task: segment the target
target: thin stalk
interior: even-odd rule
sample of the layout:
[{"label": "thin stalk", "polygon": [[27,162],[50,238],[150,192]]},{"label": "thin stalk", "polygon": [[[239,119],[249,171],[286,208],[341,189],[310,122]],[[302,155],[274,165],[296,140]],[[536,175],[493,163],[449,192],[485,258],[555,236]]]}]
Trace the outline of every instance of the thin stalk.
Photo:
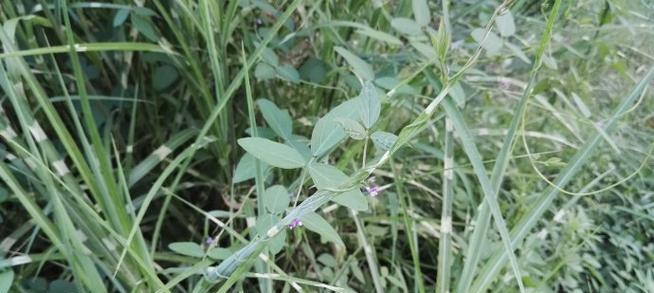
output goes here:
[{"label": "thin stalk", "polygon": [[442,178],[442,192],[441,227],[441,237],[439,241],[439,257],[437,275],[437,283],[436,292],[445,293],[450,293],[450,275],[452,259],[451,235],[452,233],[452,203],[454,199],[454,190],[453,192],[454,178],[453,137],[454,128],[450,119],[446,118],[445,123],[444,160]]}]

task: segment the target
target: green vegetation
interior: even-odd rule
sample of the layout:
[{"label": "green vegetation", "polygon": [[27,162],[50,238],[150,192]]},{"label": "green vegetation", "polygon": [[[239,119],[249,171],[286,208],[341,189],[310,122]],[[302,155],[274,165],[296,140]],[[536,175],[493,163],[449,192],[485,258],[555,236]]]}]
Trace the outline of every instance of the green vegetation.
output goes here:
[{"label": "green vegetation", "polygon": [[130,1],[2,0],[0,4],[0,158],[0,292],[654,292],[654,279],[654,146],[654,4],[644,0],[464,0],[337,1],[321,0],[170,0]]}]

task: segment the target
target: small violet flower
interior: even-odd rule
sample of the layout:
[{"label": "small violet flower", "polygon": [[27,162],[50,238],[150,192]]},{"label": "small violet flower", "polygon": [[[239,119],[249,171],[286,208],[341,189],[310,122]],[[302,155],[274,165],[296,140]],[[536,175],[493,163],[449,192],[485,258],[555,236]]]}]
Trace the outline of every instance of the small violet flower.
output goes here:
[{"label": "small violet flower", "polygon": [[289,229],[293,229],[299,226],[301,226],[303,225],[300,219],[298,218],[294,218],[296,219],[293,219],[289,225],[288,224]]},{"label": "small violet flower", "polygon": [[205,241],[205,245],[208,247],[210,247],[214,244],[216,239],[215,239],[210,236],[209,235]]},{"label": "small violet flower", "polygon": [[375,197],[381,193],[382,189],[376,184],[375,183],[376,178],[374,176],[370,178],[369,178],[366,186],[364,186],[364,191],[371,197]]},{"label": "small violet flower", "polygon": [[373,185],[366,186],[364,187],[366,192],[367,192],[370,197],[376,197],[380,192],[381,194],[381,189],[379,186],[372,184]]}]

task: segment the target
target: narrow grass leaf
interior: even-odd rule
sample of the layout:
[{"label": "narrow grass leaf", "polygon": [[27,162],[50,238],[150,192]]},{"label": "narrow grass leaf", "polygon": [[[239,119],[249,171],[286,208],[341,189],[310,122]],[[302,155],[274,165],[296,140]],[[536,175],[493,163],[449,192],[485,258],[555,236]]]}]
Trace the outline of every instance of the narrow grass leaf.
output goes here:
[{"label": "narrow grass leaf", "polygon": [[392,45],[402,45],[402,41],[396,37],[387,33],[369,28],[367,29],[359,29],[355,31],[357,33],[380,41],[385,42]]}]

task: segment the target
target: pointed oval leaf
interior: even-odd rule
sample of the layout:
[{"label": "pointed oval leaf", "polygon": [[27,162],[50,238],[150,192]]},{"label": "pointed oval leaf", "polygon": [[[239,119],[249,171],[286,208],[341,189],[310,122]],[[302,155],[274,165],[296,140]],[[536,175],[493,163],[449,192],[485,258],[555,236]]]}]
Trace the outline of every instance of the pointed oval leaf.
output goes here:
[{"label": "pointed oval leaf", "polygon": [[270,213],[277,214],[281,213],[288,207],[290,200],[288,192],[284,186],[280,185],[274,185],[265,190],[262,196],[264,206]]},{"label": "pointed oval leaf", "polygon": [[301,219],[304,227],[309,230],[319,234],[322,238],[326,240],[334,243],[344,248],[344,243],[337,232],[324,218],[317,214],[313,212],[307,214]]},{"label": "pointed oval leaf", "polygon": [[255,228],[258,234],[262,235],[266,235],[270,228],[272,227],[280,221],[281,221],[281,218],[275,215],[267,213],[264,213],[264,214],[258,217],[256,222],[256,226]]},{"label": "pointed oval leaf", "polygon": [[129,15],[129,10],[127,9],[119,9],[116,13],[114,17],[112,25],[114,26],[112,27],[118,27],[122,25],[126,20]]},{"label": "pointed oval leaf", "polygon": [[350,138],[357,140],[361,140],[366,138],[366,131],[364,127],[358,122],[352,119],[344,117],[340,117],[334,119],[343,129]]},{"label": "pointed oval leaf", "polygon": [[276,74],[275,70],[271,65],[261,62],[262,63],[258,63],[255,69],[255,73],[254,73],[257,80],[266,80],[274,78]]},{"label": "pointed oval leaf", "polygon": [[414,36],[422,34],[422,30],[420,25],[413,20],[412,19],[404,18],[394,18],[391,22],[391,26],[396,30],[401,33],[406,35],[410,35]]},{"label": "pointed oval leaf", "polygon": [[298,83],[300,80],[300,76],[297,70],[293,67],[287,64],[285,64],[278,67],[276,67],[276,71],[279,77],[284,80],[294,83]]},{"label": "pointed oval leaf", "polygon": [[[236,184],[254,178],[256,173],[255,164],[256,158],[249,154],[250,153],[245,153],[241,158],[238,163],[235,171],[233,175],[232,182]],[[262,165],[265,165],[265,162],[261,162]],[[266,167],[261,166],[263,170]]]},{"label": "pointed oval leaf", "polygon": [[5,293],[9,292],[9,288],[10,289],[14,279],[14,273],[12,269],[9,269],[2,272],[0,272],[0,293]]},{"label": "pointed oval leaf", "polygon": [[279,64],[279,58],[275,52],[271,49],[266,47],[262,50],[261,57],[266,63],[272,66],[278,66]]},{"label": "pointed oval leaf", "polygon": [[496,23],[495,23],[499,32],[502,37],[507,37],[512,36],[515,32],[516,28],[515,27],[514,19],[510,11],[508,10],[503,14],[499,15],[496,19]]},{"label": "pointed oval leaf", "polygon": [[200,258],[204,256],[204,251],[200,245],[194,242],[176,242],[168,245],[168,248],[173,251],[179,254],[189,256],[196,257]]},{"label": "pointed oval leaf", "polygon": [[275,255],[281,251],[284,247],[286,243],[287,234],[287,230],[283,230],[279,232],[270,240],[268,247],[272,255]]},{"label": "pointed oval leaf", "polygon": [[[315,162],[309,165],[309,173],[318,189],[337,189],[347,182],[348,176],[344,173],[335,167],[330,165]],[[339,204],[358,211],[364,211],[368,209],[368,201],[358,188],[355,188],[341,193],[332,198],[333,201]]]},{"label": "pointed oval leaf", "polygon": [[207,254],[209,257],[215,260],[222,260],[227,258],[234,253],[230,249],[219,247],[214,247],[209,250]]},{"label": "pointed oval leaf", "polygon": [[301,140],[305,140],[306,142],[306,138],[300,136],[294,135],[290,137],[290,139],[285,142],[285,144],[293,148],[299,152],[303,157],[305,161],[309,161],[311,158],[312,154],[310,149],[307,144],[301,141]]},{"label": "pointed oval leaf", "polygon": [[335,47],[334,49],[342,56],[353,69],[353,71],[360,79],[367,80],[374,80],[374,72],[371,66],[366,62],[346,49],[341,47]]},{"label": "pointed oval leaf", "polygon": [[398,138],[397,136],[391,133],[386,132],[382,131],[377,131],[371,135],[371,138],[375,146],[380,149],[384,151],[386,151],[390,150],[397,140]]},{"label": "pointed oval leaf", "polygon": [[365,128],[370,129],[378,119],[380,115],[381,107],[381,103],[378,97],[377,92],[372,82],[366,82],[363,87],[361,93],[359,97],[359,108],[360,120]]},{"label": "pointed oval leaf", "polygon": [[514,55],[523,61],[528,64],[531,64],[531,61],[520,47],[511,43],[507,41],[508,42],[504,42],[504,43],[510,50]]},{"label": "pointed oval leaf", "polygon": [[250,138],[243,138],[238,140],[238,144],[245,149],[248,153],[272,166],[287,169],[293,169],[303,167],[305,164],[305,160],[299,152],[292,148],[283,144],[271,141],[263,138],[252,137]]},{"label": "pointed oval leaf", "polygon": [[475,41],[491,54],[495,54],[499,52],[503,45],[503,41],[493,32],[489,32],[487,37],[482,43],[486,31],[480,28],[472,30],[471,35]]},{"label": "pointed oval leaf", "polygon": [[320,157],[325,154],[346,137],[346,134],[342,128],[334,121],[329,117],[324,117],[319,119],[314,128],[312,133],[311,144],[311,148],[312,154],[316,157]]},{"label": "pointed oval leaf", "polygon": [[338,204],[349,208],[358,211],[368,211],[368,201],[367,199],[358,188],[356,188],[351,190],[341,193],[335,196],[332,200]]},{"label": "pointed oval leaf", "polygon": [[278,136],[287,140],[291,137],[292,133],[292,120],[288,112],[280,109],[272,102],[266,99],[260,99],[256,101],[262,113],[264,119],[268,125]]},{"label": "pointed oval leaf", "polygon": [[356,98],[350,99],[342,103],[331,110],[323,117],[334,119],[334,118],[343,117],[353,119],[357,119],[358,112],[357,111],[358,97]]},{"label": "pointed oval leaf", "polygon": [[309,165],[309,173],[315,184],[318,189],[337,189],[348,180],[348,176],[337,168],[333,166],[326,164],[314,162]]},{"label": "pointed oval leaf", "polygon": [[430,16],[430,11],[426,0],[413,0],[412,2],[412,6],[415,19],[418,25],[423,26],[424,26],[428,25],[431,17]]},{"label": "pointed oval leaf", "polygon": [[416,41],[412,41],[410,44],[420,53],[424,56],[430,59],[435,59],[437,56],[436,52],[432,46],[425,43]]}]

